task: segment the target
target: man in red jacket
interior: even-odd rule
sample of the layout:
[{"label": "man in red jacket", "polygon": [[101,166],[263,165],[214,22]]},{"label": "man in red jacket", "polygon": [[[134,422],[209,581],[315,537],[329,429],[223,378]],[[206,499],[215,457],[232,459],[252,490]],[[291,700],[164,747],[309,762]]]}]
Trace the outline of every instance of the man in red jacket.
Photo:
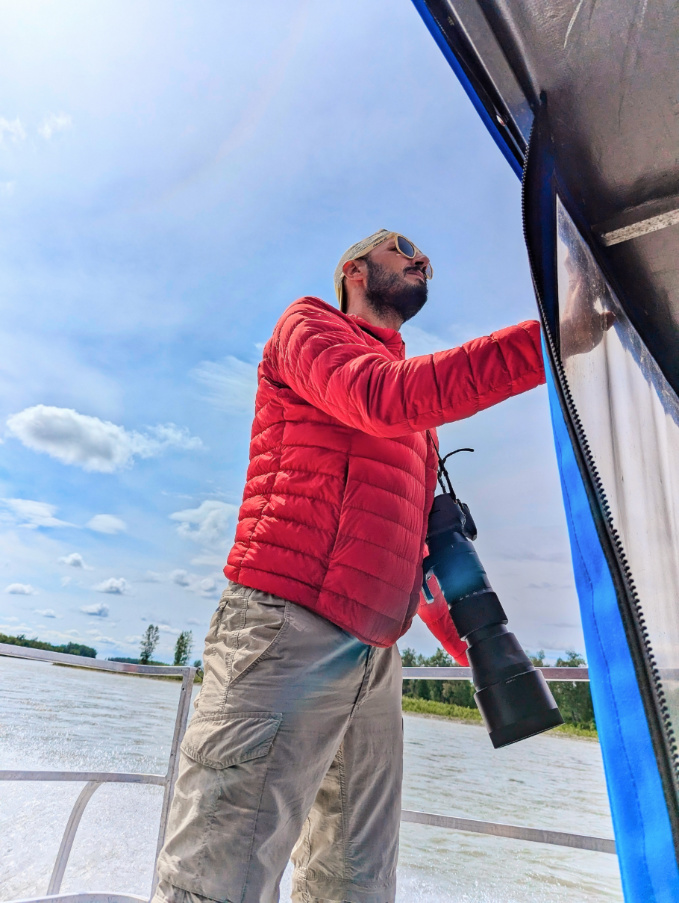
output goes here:
[{"label": "man in red jacket", "polygon": [[[274,903],[289,855],[294,861],[293,901],[387,903],[394,900],[401,797],[402,755],[401,670],[396,641],[406,632],[420,603],[424,541],[436,483],[435,427],[465,417],[544,382],[538,323],[529,321],[450,350],[407,360],[398,328],[424,306],[432,271],[429,259],[401,234],[381,230],[345,252],[334,275],[340,311],[313,297],[300,298],[285,311],[265,348],[260,366],[247,480],[234,543],[224,571],[229,581],[206,638],[203,685],[184,741],[166,843],[159,858],[156,903]],[[420,612],[446,648],[463,661],[463,648],[448,618],[423,606]]]}]

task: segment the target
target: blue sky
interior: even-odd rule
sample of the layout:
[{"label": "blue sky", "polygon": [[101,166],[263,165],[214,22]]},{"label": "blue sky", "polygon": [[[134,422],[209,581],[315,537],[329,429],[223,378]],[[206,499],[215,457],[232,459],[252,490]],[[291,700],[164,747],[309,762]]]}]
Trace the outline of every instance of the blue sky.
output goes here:
[{"label": "blue sky", "polygon": [[[256,364],[277,317],[294,298],[309,293],[333,301],[332,272],[345,247],[382,226],[405,233],[430,255],[436,269],[427,306],[403,331],[409,354],[432,352],[536,315],[521,231],[520,186],[485,130],[409,0],[339,0],[259,3],[254,18],[250,2],[122,0],[6,0],[0,12],[4,43],[0,66],[0,436],[0,631],[95,645],[100,656],[134,654],[147,623],[161,624],[159,656],[168,659],[179,630],[193,629],[196,655],[224,582],[221,570],[231,542],[245,474]],[[545,387],[439,432],[443,449],[471,444],[477,453],[454,458],[453,482],[474,513],[481,534],[476,545],[522,643],[532,649],[583,648],[549,420]],[[419,623],[402,642],[429,653],[436,644]]]}]

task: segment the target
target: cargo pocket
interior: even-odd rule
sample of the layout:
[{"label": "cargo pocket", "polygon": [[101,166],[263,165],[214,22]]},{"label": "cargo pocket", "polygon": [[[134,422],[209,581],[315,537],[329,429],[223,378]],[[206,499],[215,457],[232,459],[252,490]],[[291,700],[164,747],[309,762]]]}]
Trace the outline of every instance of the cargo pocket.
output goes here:
[{"label": "cargo pocket", "polygon": [[257,827],[267,834],[266,816],[260,819],[259,809],[270,760],[269,754],[282,719],[281,713],[251,712],[206,717],[193,716],[181,745],[181,762],[173,800],[167,840],[158,862],[159,876],[177,887],[216,900],[240,900],[246,883]]},{"label": "cargo pocket", "polygon": [[196,717],[191,720],[181,745],[182,752],[196,762],[214,769],[224,769],[234,765],[264,756],[269,752],[282,718],[280,713],[234,713],[226,715],[206,718]]}]

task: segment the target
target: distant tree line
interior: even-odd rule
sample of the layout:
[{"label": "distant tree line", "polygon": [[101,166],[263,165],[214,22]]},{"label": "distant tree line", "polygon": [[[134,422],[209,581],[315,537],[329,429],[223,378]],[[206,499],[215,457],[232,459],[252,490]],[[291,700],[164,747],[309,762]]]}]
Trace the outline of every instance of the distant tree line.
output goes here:
[{"label": "distant tree line", "polygon": [[29,639],[23,634],[12,636],[0,633],[0,643],[5,643],[19,646],[39,649],[56,652],[83,656],[92,658],[96,658],[97,654],[97,650],[86,645],[71,642],[61,645],[54,645],[46,642],[40,641],[36,638]]},{"label": "distant tree line", "polygon": [[[467,708],[476,708],[473,683],[465,680],[447,681],[428,679],[405,679],[402,691],[404,696],[453,704]],[[550,682],[550,688],[565,721],[583,727],[596,728],[589,681]],[[413,649],[405,648],[401,655],[403,667],[457,667],[456,663],[443,649],[438,648],[432,656],[427,657],[416,653]],[[585,659],[573,650],[566,651],[566,657],[557,659],[553,667],[577,667],[586,665]],[[531,660],[536,667],[546,667],[544,650],[540,650]]]},{"label": "distant tree line", "polygon": [[[71,642],[61,645],[56,645],[41,641],[36,638],[29,639],[23,634],[13,636],[0,633],[0,643],[8,644],[94,658],[97,656],[97,650],[86,645]],[[141,640],[140,647],[140,654],[138,658],[122,657],[110,657],[110,661],[140,664],[155,664],[162,665],[167,663],[153,661],[152,656],[159,641],[160,633],[158,626],[149,624]],[[173,665],[178,666],[187,666],[193,646],[193,638],[192,631],[182,631],[178,637],[175,645]],[[202,664],[200,660],[195,660],[193,664],[202,678]]]}]

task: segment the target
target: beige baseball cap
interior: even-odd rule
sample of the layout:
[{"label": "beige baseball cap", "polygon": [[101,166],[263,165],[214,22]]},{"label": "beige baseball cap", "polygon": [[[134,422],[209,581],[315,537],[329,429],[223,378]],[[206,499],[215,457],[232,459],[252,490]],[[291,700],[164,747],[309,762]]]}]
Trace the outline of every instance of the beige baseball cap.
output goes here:
[{"label": "beige baseball cap", "polygon": [[398,233],[391,232],[385,229],[380,230],[354,244],[344,252],[339,261],[334,273],[334,282],[335,290],[341,312],[346,312],[346,301],[344,289],[344,275],[342,268],[347,261],[357,259],[366,255],[377,246],[390,237]]}]

